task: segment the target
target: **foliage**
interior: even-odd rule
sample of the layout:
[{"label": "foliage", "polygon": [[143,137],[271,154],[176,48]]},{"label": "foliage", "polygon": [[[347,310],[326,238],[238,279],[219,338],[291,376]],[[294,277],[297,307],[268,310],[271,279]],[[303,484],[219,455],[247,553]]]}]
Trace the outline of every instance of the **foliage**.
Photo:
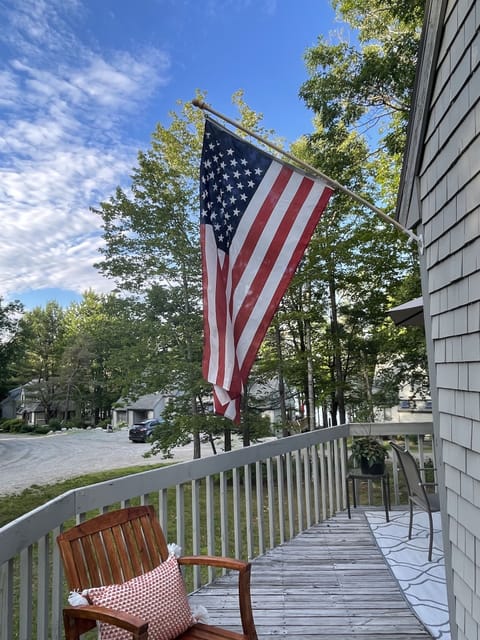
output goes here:
[{"label": "foliage", "polygon": [[355,38],[344,38],[332,44],[320,37],[317,45],[307,51],[305,58],[310,77],[301,87],[300,95],[319,118],[321,125],[329,129],[341,123],[369,134],[371,129],[384,129],[378,143],[391,154],[401,153],[405,142],[405,135],[414,80],[425,0],[335,0],[334,5],[341,19],[355,29]]},{"label": "foliage", "polygon": [[354,459],[358,464],[362,458],[363,459],[367,460],[369,467],[376,463],[381,463],[385,461],[388,456],[388,451],[385,445],[377,439],[370,436],[354,437],[351,446],[351,458]]},{"label": "foliage", "polygon": [[53,418],[48,421],[47,426],[50,432],[51,431],[61,431],[63,426],[62,421],[57,418]]},{"label": "foliage", "polygon": [[43,406],[47,421],[58,414],[59,407],[59,397],[58,393],[59,381],[58,373],[61,357],[65,344],[64,310],[56,301],[49,301],[44,308],[38,307],[25,313],[21,319],[19,325],[18,341],[25,355],[23,359],[17,363],[17,376],[23,381],[29,383],[29,394]]},{"label": "foliage", "polygon": [[14,433],[20,432],[24,423],[21,419],[15,418],[11,419],[4,419],[0,420],[0,431]]},{"label": "foliage", "polygon": [[[375,407],[386,402],[396,403],[399,384],[426,377],[425,341],[420,337],[408,343],[408,336],[402,341],[403,329],[396,329],[386,315],[388,308],[420,293],[418,256],[396,230],[382,223],[352,200],[337,191],[310,247],[307,260],[311,258],[318,289],[324,295],[314,299],[316,308],[331,320],[321,333],[315,332],[314,339],[319,353],[326,354],[320,365],[323,389],[316,388],[317,397],[328,403],[333,425],[338,414],[342,423],[350,411],[350,419],[371,421],[375,420]],[[334,5],[341,19],[355,29],[356,38],[328,42],[321,37],[316,45],[308,50],[305,57],[309,78],[301,87],[300,94],[307,106],[315,112],[315,130],[297,148],[310,162],[354,192],[373,202],[380,200],[386,213],[393,213],[413,83],[424,4],[421,0],[337,0]]]},{"label": "foliage", "polygon": [[[197,177],[203,129],[203,115],[190,104],[185,104],[181,114],[173,113],[170,128],[158,125],[152,136],[151,149],[138,155],[138,166],[133,170],[131,186],[128,193],[119,188],[108,202],[103,202],[93,211],[102,218],[105,244],[102,250],[103,258],[97,266],[106,276],[115,280],[118,288],[128,293],[137,310],[143,348],[141,357],[142,371],[138,372],[137,384],[132,384],[128,392],[140,394],[160,390],[165,392],[181,390],[186,397],[190,413],[195,411],[197,394],[201,392],[202,384],[200,367],[202,346],[201,317],[201,270],[198,237],[197,207],[198,187]],[[182,440],[182,429],[179,425],[178,439]]]},{"label": "foliage", "polygon": [[16,301],[4,304],[0,295],[0,399],[2,399],[13,382],[14,376],[13,366],[16,358],[19,357],[19,346],[16,337],[18,330],[18,323],[23,311],[23,305],[18,301]]}]

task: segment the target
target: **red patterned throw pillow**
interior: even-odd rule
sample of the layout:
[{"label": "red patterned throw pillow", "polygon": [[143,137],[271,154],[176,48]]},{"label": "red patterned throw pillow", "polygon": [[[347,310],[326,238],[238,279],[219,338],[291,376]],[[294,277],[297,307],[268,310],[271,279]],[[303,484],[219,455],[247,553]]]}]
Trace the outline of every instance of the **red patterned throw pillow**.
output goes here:
[{"label": "red patterned throw pillow", "polygon": [[[92,604],[104,606],[138,616],[149,622],[148,633],[149,640],[172,640],[195,623],[188,601],[185,588],[176,557],[171,555],[167,560],[153,570],[124,583],[89,589],[88,594],[88,599]],[[100,640],[130,640],[132,635],[125,630],[100,622]]]}]

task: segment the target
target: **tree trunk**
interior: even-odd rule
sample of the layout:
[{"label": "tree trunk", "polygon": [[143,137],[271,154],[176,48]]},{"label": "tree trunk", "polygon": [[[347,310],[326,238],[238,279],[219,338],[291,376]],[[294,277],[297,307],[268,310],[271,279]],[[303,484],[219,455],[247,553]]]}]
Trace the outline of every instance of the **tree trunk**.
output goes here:
[{"label": "tree trunk", "polygon": [[329,287],[331,314],[331,331],[334,357],[333,364],[333,368],[335,387],[335,414],[333,414],[334,407],[332,406],[332,424],[337,424],[336,416],[338,411],[338,416],[341,424],[346,424],[346,416],[344,394],[344,377],[342,364],[338,317],[335,282],[332,275],[329,281]]},{"label": "tree trunk", "polygon": [[362,351],[361,354],[363,362],[362,372],[362,376],[364,381],[365,393],[367,400],[369,419],[372,424],[375,420],[374,405],[373,400],[369,374],[368,373],[368,363],[367,358],[365,352]]},{"label": "tree trunk", "polygon": [[288,428],[287,423],[288,419],[285,398],[285,388],[283,370],[283,358],[281,340],[281,332],[277,320],[275,323],[275,333],[278,367],[277,366],[278,378],[278,388],[280,404],[280,408],[282,428],[282,436],[284,437],[288,436]]},{"label": "tree trunk", "polygon": [[309,430],[311,431],[315,429],[315,404],[314,381],[311,340],[311,328],[310,321],[306,319],[305,330],[307,357],[308,403],[308,420]]},{"label": "tree trunk", "polygon": [[[197,459],[201,457],[201,447],[200,434],[197,427],[193,431],[193,459]],[[197,415],[197,407],[196,398],[194,395],[191,400],[191,407],[192,415]]]},{"label": "tree trunk", "polygon": [[224,429],[224,451],[227,452],[232,450],[232,444],[231,429],[227,427],[227,428]]},{"label": "tree trunk", "polygon": [[248,392],[247,385],[245,385],[244,395],[242,397],[242,412],[243,416],[242,425],[242,438],[244,447],[250,446],[250,430],[248,410]]}]

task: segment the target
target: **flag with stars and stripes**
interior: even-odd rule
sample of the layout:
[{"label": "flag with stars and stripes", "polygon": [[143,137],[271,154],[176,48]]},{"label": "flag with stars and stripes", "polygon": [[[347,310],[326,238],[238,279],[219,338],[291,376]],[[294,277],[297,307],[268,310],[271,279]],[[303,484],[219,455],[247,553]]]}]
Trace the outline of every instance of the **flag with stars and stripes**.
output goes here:
[{"label": "flag with stars and stripes", "polygon": [[307,176],[297,169],[276,159],[207,118],[205,125],[200,174],[200,200],[201,206],[200,233],[202,256],[204,323],[203,375],[213,386],[215,412],[239,423],[240,417],[240,398],[258,350],[278,305],[292,278],[332,192],[325,182]]}]

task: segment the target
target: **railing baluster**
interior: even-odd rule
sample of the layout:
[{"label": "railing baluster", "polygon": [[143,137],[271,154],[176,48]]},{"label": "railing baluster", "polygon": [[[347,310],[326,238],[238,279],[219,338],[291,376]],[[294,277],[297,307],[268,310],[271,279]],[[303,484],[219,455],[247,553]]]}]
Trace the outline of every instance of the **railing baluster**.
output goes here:
[{"label": "railing baluster", "polygon": [[264,527],[264,502],[263,479],[263,465],[262,461],[256,461],[256,492],[257,506],[258,550],[259,555],[264,554],[265,550]]},{"label": "railing baluster", "polygon": [[329,440],[326,444],[327,462],[328,489],[328,494],[329,516],[335,516],[334,495],[334,489],[333,474],[334,476],[332,458],[331,443]]},{"label": "railing baluster", "polygon": [[290,451],[285,454],[286,475],[287,489],[288,520],[289,522],[289,539],[292,539],[294,536],[294,502],[292,470],[292,457]]},{"label": "railing baluster", "polygon": [[334,480],[335,488],[336,512],[340,511],[342,508],[341,494],[342,492],[341,482],[342,476],[342,469],[340,461],[339,441],[335,440],[333,443],[334,461],[334,472],[335,476]]},{"label": "railing baluster", "polygon": [[393,486],[394,492],[394,504],[396,505],[400,504],[400,499],[399,480],[399,476],[397,464],[395,458],[393,458],[392,465]]},{"label": "railing baluster", "polygon": [[242,552],[241,547],[242,543],[241,528],[241,515],[240,492],[240,481],[238,468],[233,468],[233,504],[234,526],[234,541],[235,557],[239,558],[242,557]]},{"label": "railing baluster", "polygon": [[48,614],[49,608],[49,602],[50,566],[49,554],[50,550],[49,535],[45,535],[38,541],[37,550],[37,636],[38,640],[50,640],[49,627],[49,618]]},{"label": "railing baluster", "polygon": [[[200,480],[193,480],[191,483],[191,503],[192,525],[192,530],[191,534],[192,538],[192,555],[200,555],[200,508],[199,510],[200,502]],[[196,565],[193,568],[193,581],[194,589],[198,589],[201,583],[200,578],[200,567]]]},{"label": "railing baluster", "polygon": [[341,503],[341,507],[342,510],[346,508],[346,494],[347,488],[346,484],[347,468],[347,442],[345,437],[340,440],[340,455],[341,477],[341,487],[342,485],[341,494],[342,499]]},{"label": "railing baluster", "polygon": [[33,546],[30,545],[20,553],[20,616],[19,633],[21,640],[30,640],[32,637],[32,629],[33,615],[32,608],[33,604],[32,589],[32,584],[33,572],[32,568]]},{"label": "railing baluster", "polygon": [[[311,509],[311,475],[310,470],[309,449],[302,449],[303,459],[303,473],[304,495],[305,503],[306,523],[306,527],[310,528],[312,524]],[[301,530],[303,529],[303,524]]]},{"label": "railing baluster", "polygon": [[317,446],[313,445],[310,448],[310,453],[312,476],[313,492],[314,512],[315,524],[320,521],[320,485],[319,478],[318,459],[318,455]]},{"label": "railing baluster", "polygon": [[186,554],[185,543],[184,513],[184,487],[181,483],[176,486],[176,539],[174,542],[181,547],[183,553]]},{"label": "railing baluster", "polygon": [[[207,555],[217,555],[215,547],[215,507],[214,484],[214,478],[210,475],[205,478],[206,488],[206,520],[207,542]],[[215,572],[213,567],[208,567],[208,581],[211,582],[214,578]]]},{"label": "railing baluster", "polygon": [[418,438],[418,450],[419,460],[420,474],[423,482],[427,481],[426,480],[425,471],[425,465],[424,444],[424,440],[423,436],[419,435]]},{"label": "railing baluster", "polygon": [[0,603],[1,607],[0,624],[0,639],[7,640],[14,637],[13,622],[14,601],[13,594],[14,570],[15,560],[13,557],[0,567]]},{"label": "railing baluster", "polygon": [[327,519],[328,515],[328,500],[327,485],[328,481],[327,479],[325,458],[326,452],[326,448],[323,442],[319,444],[320,475],[321,489],[321,496],[322,518],[323,520]]},{"label": "railing baluster", "polygon": [[275,539],[274,516],[275,512],[274,499],[274,485],[273,481],[272,460],[271,458],[267,458],[267,497],[268,511],[269,533],[269,547],[270,549],[275,547]]},{"label": "railing baluster", "polygon": [[285,542],[285,515],[284,492],[284,482],[283,461],[282,456],[276,456],[277,480],[277,504],[278,512],[279,534],[279,543],[282,544]]},{"label": "railing baluster", "polygon": [[229,554],[229,542],[228,537],[229,533],[228,522],[228,496],[227,492],[228,490],[227,477],[226,473],[222,472],[220,474],[220,517],[221,539],[221,555],[227,557]]},{"label": "railing baluster", "polygon": [[244,471],[244,482],[245,504],[245,515],[246,525],[245,530],[247,546],[247,557],[250,561],[253,557],[253,529],[252,506],[252,494],[251,473],[251,469],[250,465],[246,465],[243,467]]},{"label": "railing baluster", "polygon": [[168,489],[161,489],[158,493],[158,518],[163,531],[167,533],[168,527]]},{"label": "railing baluster", "polygon": [[302,489],[302,475],[301,468],[300,451],[296,450],[293,455],[295,462],[295,482],[296,488],[297,510],[297,533],[303,530],[303,521],[304,515]]},{"label": "railing baluster", "polygon": [[56,538],[63,530],[63,526],[55,528],[53,532],[52,565],[52,595],[51,604],[52,608],[51,623],[51,640],[60,640],[63,636],[63,619],[61,612],[65,602],[64,598],[63,583],[63,568],[60,557],[59,549],[56,543]]}]

